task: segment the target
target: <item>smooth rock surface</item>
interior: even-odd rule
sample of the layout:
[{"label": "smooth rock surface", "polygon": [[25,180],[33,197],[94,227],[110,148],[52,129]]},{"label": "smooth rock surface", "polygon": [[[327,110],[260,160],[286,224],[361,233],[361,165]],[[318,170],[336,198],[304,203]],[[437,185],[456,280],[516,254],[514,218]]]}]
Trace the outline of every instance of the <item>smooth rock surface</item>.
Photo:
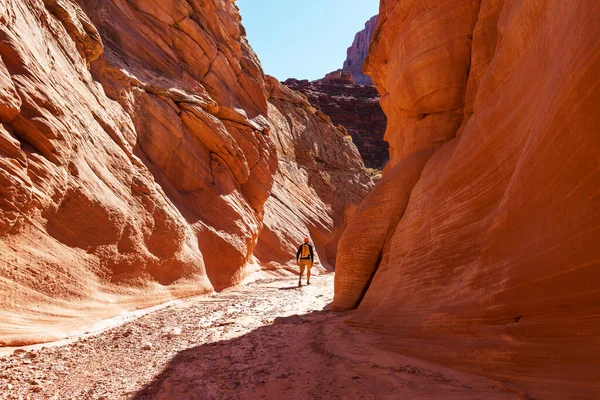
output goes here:
[{"label": "smooth rock surface", "polygon": [[[600,290],[597,283],[600,278],[600,154],[600,113],[600,4],[594,1],[518,0],[384,1],[365,68],[380,92],[388,123],[386,134],[391,157],[380,182],[355,214],[340,242],[337,263],[334,308],[340,310],[358,307],[349,322],[388,333],[387,348],[501,379],[523,398],[550,399],[600,399]],[[360,244],[356,257],[344,256]]]}]

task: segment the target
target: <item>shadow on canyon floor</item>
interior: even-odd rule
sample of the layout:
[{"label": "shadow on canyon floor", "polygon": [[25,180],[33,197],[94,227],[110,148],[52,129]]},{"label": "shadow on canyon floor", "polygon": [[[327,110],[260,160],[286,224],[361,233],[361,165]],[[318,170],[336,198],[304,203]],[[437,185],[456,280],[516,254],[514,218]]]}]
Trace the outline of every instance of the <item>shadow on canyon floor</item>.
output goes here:
[{"label": "shadow on canyon floor", "polygon": [[386,351],[377,346],[383,337],[374,333],[350,327],[344,323],[345,314],[330,313],[327,308],[305,314],[276,318],[273,324],[261,327],[234,339],[219,341],[180,351],[151,382],[132,396],[133,400],[161,399],[407,399],[473,400],[518,399],[516,395],[490,379],[449,369]]},{"label": "shadow on canyon floor", "polygon": [[67,345],[20,352],[0,359],[0,398],[63,399],[178,399],[384,399],[474,400],[519,399],[515,393],[508,393],[503,385],[489,379],[453,370],[391,352],[383,335],[349,325],[344,321],[351,315],[328,312],[333,296],[333,273],[312,277],[310,286],[296,287],[297,277],[259,281],[211,295],[186,299],[97,334],[80,338]]},{"label": "shadow on canyon floor", "polygon": [[302,288],[300,287],[296,285],[297,286],[288,286],[279,288],[279,290],[298,290]]}]

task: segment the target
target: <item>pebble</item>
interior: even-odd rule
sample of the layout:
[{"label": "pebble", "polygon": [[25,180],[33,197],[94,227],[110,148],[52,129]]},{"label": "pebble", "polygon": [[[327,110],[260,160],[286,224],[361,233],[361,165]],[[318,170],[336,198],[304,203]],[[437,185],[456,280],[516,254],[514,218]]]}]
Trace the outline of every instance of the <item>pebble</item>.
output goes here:
[{"label": "pebble", "polygon": [[[267,310],[265,315],[256,316],[253,314],[251,318],[237,319],[246,312],[239,307],[231,307],[224,312],[215,312],[207,319],[199,310],[193,319],[168,318],[165,322],[122,328],[118,328],[92,339],[88,338],[73,342],[70,345],[33,351],[27,349],[16,349],[13,356],[0,358],[9,364],[5,367],[10,373],[6,379],[1,378],[4,366],[0,362],[0,400],[4,399],[6,392],[18,392],[24,399],[45,398],[60,400],[71,398],[62,392],[71,388],[72,381],[89,386],[97,379],[95,375],[99,370],[85,370],[86,363],[94,362],[97,358],[105,356],[114,348],[122,348],[111,352],[124,358],[124,365],[119,366],[119,374],[124,370],[130,370],[134,373],[136,368],[147,367],[141,359],[131,360],[125,355],[118,354],[125,349],[143,349],[148,360],[154,369],[169,363],[169,359],[195,342],[204,346],[223,346],[214,348],[205,355],[201,350],[202,360],[214,362],[215,351],[224,354],[230,361],[221,359],[214,366],[218,371],[218,389],[236,390],[245,385],[245,379],[236,381],[237,374],[248,370],[251,366],[237,361],[237,356],[249,354],[258,349],[255,343],[230,346],[229,339],[233,332],[248,330],[250,326],[273,323],[273,319],[277,314],[286,310],[273,307]],[[271,375],[271,372],[261,374],[269,377],[256,376],[251,380],[255,384],[264,385],[272,381],[276,375],[281,386],[292,385],[296,378],[294,374],[280,370]],[[127,382],[121,385],[115,379],[108,382],[97,381],[92,398],[99,400],[115,398],[112,391],[98,393],[99,388],[106,388],[131,386],[129,374],[124,372]],[[300,315],[293,315],[286,317],[281,317],[274,323],[283,325],[273,329],[277,332],[286,332],[286,325],[313,323],[311,319]],[[160,352],[153,358],[155,341]],[[77,397],[85,395],[82,390],[72,396]],[[211,327],[219,327],[222,329],[207,329]],[[359,378],[350,374],[349,378]],[[84,352],[86,357],[79,359]],[[252,307],[251,303],[243,307]],[[260,351],[263,345],[257,345]],[[67,372],[67,366],[73,369]],[[170,341],[160,338],[173,339]],[[17,381],[17,375],[21,375]]]},{"label": "pebble", "polygon": [[170,339],[174,337],[179,336],[183,333],[182,332],[181,328],[177,327],[173,327],[166,330],[165,336]]}]

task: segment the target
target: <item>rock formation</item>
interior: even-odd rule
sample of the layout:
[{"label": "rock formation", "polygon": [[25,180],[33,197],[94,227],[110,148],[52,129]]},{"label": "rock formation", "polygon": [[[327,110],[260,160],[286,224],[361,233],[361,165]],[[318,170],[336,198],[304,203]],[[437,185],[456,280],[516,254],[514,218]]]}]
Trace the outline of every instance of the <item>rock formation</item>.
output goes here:
[{"label": "rock formation", "polygon": [[329,117],[310,105],[305,97],[281,84],[274,78],[268,76],[269,109],[268,113],[272,128],[270,133],[277,149],[279,163],[271,195],[266,203],[264,225],[255,252],[260,264],[269,269],[290,263],[290,254],[295,254],[298,245],[306,235],[313,239],[321,264],[331,270],[335,264],[337,252],[337,244],[348,219],[367,194],[372,185],[371,178],[365,174],[362,160],[350,137],[342,127],[335,128]]},{"label": "rock formation", "polygon": [[[296,96],[270,80],[268,86],[257,58],[246,41],[234,2],[203,0],[134,1],[114,0],[34,0],[26,2],[0,1],[0,344],[19,344],[59,338],[75,326],[177,297],[217,290],[240,283],[275,253],[282,264],[295,256],[286,253],[305,232],[311,233],[321,259],[334,263],[336,242],[345,220],[337,215],[350,214],[371,185],[356,149],[334,125],[307,104],[293,114],[285,104]],[[322,167],[319,174],[312,173],[316,164]],[[293,211],[293,219],[281,218]]]},{"label": "rock formation", "polygon": [[369,44],[377,22],[378,17],[374,16],[365,25],[365,29],[356,34],[353,44],[348,50],[348,56],[342,69],[329,73],[322,79],[314,81],[291,79],[286,80],[284,84],[292,89],[305,94],[311,104],[329,116],[335,124],[341,125],[346,129],[358,148],[366,167],[382,170],[389,159],[388,146],[383,137],[386,125],[386,117],[381,108],[379,92],[375,88],[370,78],[362,73],[363,63],[369,48]]},{"label": "rock formation", "polygon": [[392,155],[381,180],[356,212],[339,244],[334,307],[340,310],[356,308],[350,323],[389,332],[388,348],[499,378],[523,398],[556,399],[599,399],[600,309],[600,197],[600,136],[596,133],[600,124],[600,4],[594,1],[565,2],[556,0],[514,1],[510,0],[382,1],[379,21],[365,68],[382,95],[382,106],[388,118],[386,137]]},{"label": "rock formation", "polygon": [[365,29],[357,33],[351,46],[347,51],[347,57],[343,65],[342,71],[351,73],[356,83],[359,84],[372,85],[372,81],[371,78],[363,73],[363,64],[369,50],[369,46],[378,21],[378,16],[376,15],[366,22]]},{"label": "rock formation", "polygon": [[380,97],[375,87],[370,85],[357,85],[349,72],[336,72],[327,75],[324,79],[313,81],[289,79],[284,82],[285,85],[306,95],[310,103],[329,116],[335,124],[341,125],[346,129],[356,145],[367,167],[377,169],[383,169],[389,158],[388,146],[383,137],[385,132],[386,124],[386,118],[379,104]]}]

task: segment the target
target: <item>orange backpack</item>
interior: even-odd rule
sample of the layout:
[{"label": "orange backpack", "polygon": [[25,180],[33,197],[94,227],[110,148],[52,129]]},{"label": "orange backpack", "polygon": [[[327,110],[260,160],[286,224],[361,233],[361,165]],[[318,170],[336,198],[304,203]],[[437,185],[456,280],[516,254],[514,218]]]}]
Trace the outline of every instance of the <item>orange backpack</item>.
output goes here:
[{"label": "orange backpack", "polygon": [[308,244],[303,244],[302,247],[301,254],[301,258],[304,259],[310,258],[310,250]]}]

